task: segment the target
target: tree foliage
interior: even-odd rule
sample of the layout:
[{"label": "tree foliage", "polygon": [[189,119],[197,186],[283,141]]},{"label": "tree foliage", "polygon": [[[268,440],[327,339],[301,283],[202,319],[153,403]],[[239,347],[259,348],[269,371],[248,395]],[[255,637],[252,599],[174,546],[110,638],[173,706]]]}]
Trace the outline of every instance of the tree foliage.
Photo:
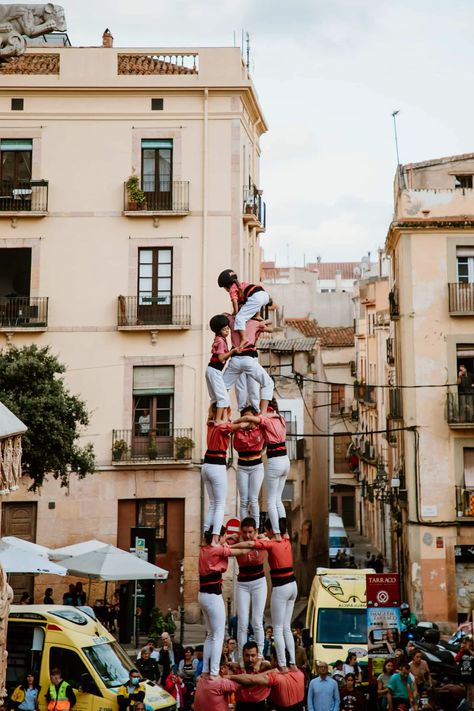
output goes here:
[{"label": "tree foliage", "polygon": [[0,352],[0,400],[29,428],[22,438],[23,454],[22,463],[24,472],[32,479],[30,490],[39,489],[49,473],[67,487],[71,472],[82,478],[94,471],[95,459],[92,445],[78,446],[80,428],[88,424],[89,416],[85,403],[79,398],[70,394],[61,376],[67,368],[50,352],[49,347],[39,348],[35,345],[18,348],[10,348]]}]

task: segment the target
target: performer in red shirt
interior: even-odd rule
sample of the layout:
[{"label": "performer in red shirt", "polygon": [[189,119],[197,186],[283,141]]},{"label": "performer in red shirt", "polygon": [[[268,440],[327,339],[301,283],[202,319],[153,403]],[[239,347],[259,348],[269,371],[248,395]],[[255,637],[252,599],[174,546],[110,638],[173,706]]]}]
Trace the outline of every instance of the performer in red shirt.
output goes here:
[{"label": "performer in red shirt", "polygon": [[[236,694],[236,711],[265,711],[266,707],[266,700],[270,693],[270,688],[265,686],[259,685],[249,686],[239,685]],[[268,662],[261,659],[258,654],[257,644],[251,641],[245,643],[243,647],[243,661],[244,667],[242,671],[236,673],[251,675],[260,674],[262,665],[269,666]]]},{"label": "performer in red shirt", "polygon": [[[294,574],[291,542],[287,536],[280,540],[275,539],[271,524],[268,519],[265,525],[267,534],[270,538],[241,541],[232,546],[232,550],[244,550],[250,548],[267,551],[272,583],[271,606],[271,614],[274,639],[279,669],[286,669],[286,662],[285,647],[288,652],[290,665],[295,665],[295,646],[291,628],[292,615],[297,595],[297,587]],[[284,533],[286,532],[286,521],[282,520],[281,527]]]},{"label": "performer in red shirt", "polygon": [[198,680],[194,698],[194,711],[228,711],[229,708],[227,700],[227,696],[237,691],[238,685],[230,679],[221,677],[211,678],[201,675]]},{"label": "performer in red shirt", "polygon": [[224,419],[224,410],[230,406],[230,401],[227,389],[224,384],[223,377],[223,372],[226,361],[236,352],[235,348],[229,351],[227,342],[227,338],[230,332],[230,325],[229,318],[223,314],[214,315],[210,320],[209,325],[215,335],[211,349],[211,357],[205,373],[206,382],[211,402],[211,404],[215,404],[217,408],[216,417],[216,421],[219,422]]},{"label": "performer in red shirt", "polygon": [[[262,453],[264,442],[262,431],[259,425],[248,423],[248,427],[234,432],[233,445],[238,454],[237,471],[237,483],[239,495],[241,520],[249,516],[253,517],[255,521],[259,521],[260,510],[259,505],[259,495],[264,476],[264,468],[262,458]],[[247,407],[241,413],[257,415],[253,407]]]},{"label": "performer in red shirt", "polygon": [[304,686],[305,682],[304,674],[298,669],[292,670],[282,673],[275,669],[256,674],[237,674],[229,677],[240,685],[247,687],[260,686],[265,687],[270,689],[269,700],[270,703],[269,708],[279,711],[302,711],[305,690]]},{"label": "performer in red shirt", "polygon": [[199,560],[199,577],[200,585],[198,599],[203,614],[206,631],[206,636],[203,653],[203,674],[210,674],[213,679],[218,677],[225,631],[225,606],[222,594],[222,574],[227,570],[229,556],[238,556],[238,551],[234,551],[228,545],[212,544],[213,534],[208,530],[204,535],[204,544],[200,547]]},{"label": "performer in red shirt", "polygon": [[[263,658],[264,637],[263,622],[267,593],[267,585],[263,567],[264,551],[255,549],[244,549],[236,558],[239,568],[236,596],[238,621],[237,635],[239,654],[239,659],[243,659],[243,652],[247,638],[250,613],[250,607],[252,610],[252,625],[256,644],[260,658]],[[243,542],[256,539],[257,533],[257,525],[255,519],[248,517],[241,520],[241,538]]]},{"label": "performer in red shirt", "polygon": [[211,530],[213,537],[213,542],[217,545],[223,523],[227,490],[227,478],[226,457],[231,433],[240,429],[248,427],[248,423],[231,423],[228,419],[228,413],[224,413],[225,420],[221,422],[216,422],[217,410],[216,405],[211,405],[207,425],[207,447],[201,471],[202,478],[209,498],[209,504],[204,523],[204,532]]}]

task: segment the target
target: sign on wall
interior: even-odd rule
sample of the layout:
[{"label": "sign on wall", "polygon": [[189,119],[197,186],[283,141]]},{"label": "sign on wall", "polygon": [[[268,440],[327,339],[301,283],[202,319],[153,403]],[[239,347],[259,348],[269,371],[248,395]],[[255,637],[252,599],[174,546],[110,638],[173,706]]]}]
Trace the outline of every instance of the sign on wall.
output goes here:
[{"label": "sign on wall", "polygon": [[369,658],[377,658],[390,656],[400,644],[400,609],[399,576],[395,573],[387,573],[385,574],[368,574],[366,579],[367,587],[367,619],[368,653]]}]

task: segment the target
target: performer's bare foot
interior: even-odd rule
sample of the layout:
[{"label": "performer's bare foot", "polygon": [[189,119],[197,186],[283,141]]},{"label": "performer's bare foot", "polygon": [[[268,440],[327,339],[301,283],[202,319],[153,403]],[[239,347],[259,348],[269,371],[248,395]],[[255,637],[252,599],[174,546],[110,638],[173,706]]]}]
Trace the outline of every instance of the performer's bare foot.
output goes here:
[{"label": "performer's bare foot", "polygon": [[278,668],[280,672],[285,674],[290,672],[287,666],[279,666]]},{"label": "performer's bare foot", "polygon": [[289,666],[289,670],[294,672],[297,671],[298,671],[298,666],[297,668],[296,664],[290,664]]},{"label": "performer's bare foot", "polygon": [[280,533],[275,533],[274,535],[274,539],[277,541],[281,542],[282,541],[282,537]]},{"label": "performer's bare foot", "polygon": [[210,674],[207,672],[202,672],[200,676],[205,679],[209,679],[210,678]]}]

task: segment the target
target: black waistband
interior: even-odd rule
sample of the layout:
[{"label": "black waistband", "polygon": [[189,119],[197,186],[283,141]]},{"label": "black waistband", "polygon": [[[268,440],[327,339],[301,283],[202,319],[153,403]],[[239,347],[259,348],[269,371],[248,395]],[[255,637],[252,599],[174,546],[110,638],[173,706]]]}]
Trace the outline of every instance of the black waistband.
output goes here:
[{"label": "black waistband", "polygon": [[260,579],[264,577],[264,573],[263,564],[257,565],[239,566],[239,570],[237,578],[239,582],[251,582]]},{"label": "black waistband", "polygon": [[283,447],[287,448],[286,447],[286,443],[284,440],[283,442],[271,443],[267,443],[266,448],[267,446],[267,452],[270,451]]},{"label": "black waistband", "polygon": [[243,293],[244,297],[248,299],[252,294],[264,291],[263,287],[261,285],[249,284],[243,289]]},{"label": "black waistband", "polygon": [[210,585],[204,586],[200,586],[199,592],[202,593],[221,595],[222,593],[222,584],[220,583],[216,583]]},{"label": "black waistband", "polygon": [[213,572],[206,575],[199,575],[199,579],[201,585],[202,584],[213,582],[221,582],[222,580],[222,573],[220,572]]},{"label": "black waistband", "polygon": [[243,350],[242,352],[233,354],[232,358],[246,356],[254,358],[257,358],[258,356],[257,350],[253,348],[248,350]]},{"label": "black waistband", "polygon": [[222,371],[224,368],[224,363],[218,360],[214,361],[213,362],[212,357],[208,364],[208,367],[210,367],[219,371]]},{"label": "black waistband", "polygon": [[285,585],[296,581],[296,579],[294,573],[292,574],[287,576],[277,577],[273,577],[271,574],[272,588],[284,586]]},{"label": "black waistband", "polygon": [[221,465],[226,465],[226,451],[220,450],[213,450],[207,449],[204,458],[204,462],[207,463]]},{"label": "black waistband", "polygon": [[240,457],[240,453],[239,452],[238,462],[237,462],[239,466],[245,467],[249,467],[261,464],[262,463],[262,459],[261,452],[258,457],[250,459],[243,459]]},{"label": "black waistband", "polygon": [[277,443],[267,443],[266,448],[267,454],[267,458],[271,458],[283,456],[286,456],[287,454],[286,442],[281,442]]},{"label": "black waistband", "polygon": [[243,565],[239,566],[239,573],[243,573],[245,574],[250,573],[263,572],[263,564],[258,564],[256,565]]}]

